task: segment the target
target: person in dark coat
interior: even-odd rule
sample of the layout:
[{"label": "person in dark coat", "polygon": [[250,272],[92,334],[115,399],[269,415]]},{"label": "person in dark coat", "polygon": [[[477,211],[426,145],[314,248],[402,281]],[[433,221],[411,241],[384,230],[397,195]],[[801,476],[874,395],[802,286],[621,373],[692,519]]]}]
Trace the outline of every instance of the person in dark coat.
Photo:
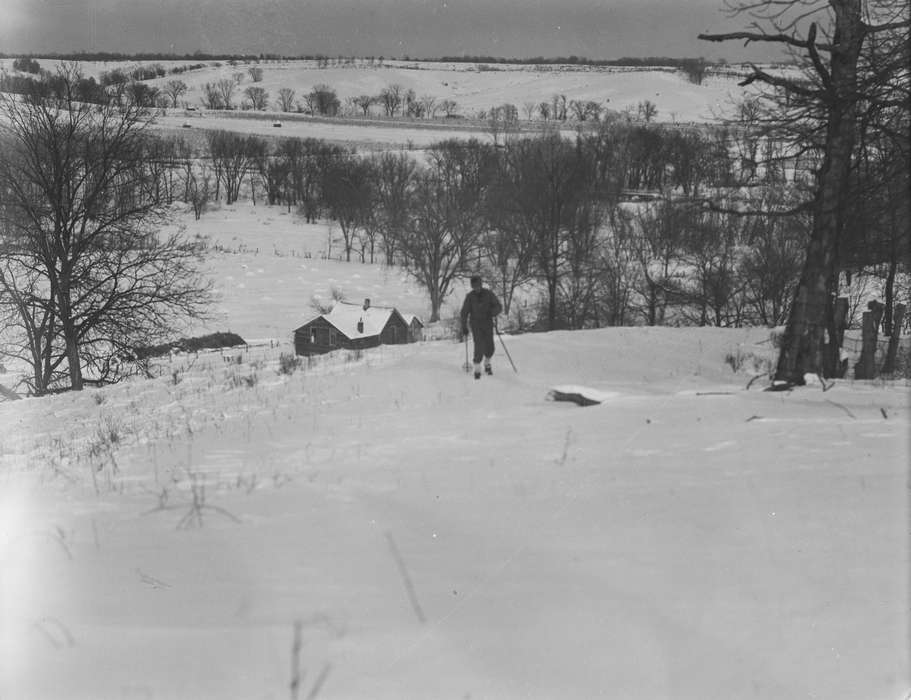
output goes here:
[{"label": "person in dark coat", "polygon": [[483,358],[485,371],[489,376],[492,372],[491,365],[491,358],[494,353],[494,327],[495,317],[501,313],[502,309],[500,302],[492,291],[483,287],[481,277],[473,276],[470,281],[472,290],[466,295],[461,311],[461,331],[463,340],[467,335],[470,325],[474,348],[474,379],[481,379],[481,363]]}]

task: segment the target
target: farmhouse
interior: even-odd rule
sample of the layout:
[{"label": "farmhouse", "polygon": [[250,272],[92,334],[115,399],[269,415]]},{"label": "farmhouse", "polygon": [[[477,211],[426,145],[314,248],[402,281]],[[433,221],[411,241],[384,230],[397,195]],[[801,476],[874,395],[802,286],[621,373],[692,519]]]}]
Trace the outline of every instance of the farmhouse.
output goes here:
[{"label": "farmhouse", "polygon": [[362,305],[338,301],[330,312],[315,318],[294,331],[295,352],[299,355],[321,354],[338,349],[364,349],[386,344],[404,344],[419,339],[414,329],[423,328],[420,320],[415,317],[409,322],[394,308],[372,306],[367,298]]}]

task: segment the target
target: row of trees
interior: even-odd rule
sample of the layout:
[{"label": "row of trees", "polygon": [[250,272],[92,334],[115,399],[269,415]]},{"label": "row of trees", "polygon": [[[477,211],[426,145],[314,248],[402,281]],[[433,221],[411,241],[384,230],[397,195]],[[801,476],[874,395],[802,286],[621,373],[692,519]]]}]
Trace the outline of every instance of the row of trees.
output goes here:
[{"label": "row of trees", "polygon": [[[449,141],[431,147],[423,164],[403,152],[365,156],[318,140],[290,138],[270,143],[258,137],[215,131],[209,135],[207,152],[199,159],[181,141],[161,141],[153,162],[160,163],[153,192],[166,201],[183,197],[201,211],[208,198],[234,202],[242,194],[298,210],[310,222],[326,216],[338,224],[344,259],[406,264],[427,289],[434,321],[455,277],[480,268],[495,281],[508,309],[518,288],[529,285],[545,290],[540,326],[576,328],[635,322],[659,323],[671,321],[737,325],[755,322],[780,324],[800,252],[802,226],[799,217],[756,217],[746,220],[705,207],[705,194],[739,183],[728,132],[683,131],[616,124],[573,143],[555,134],[508,142],[499,148],[475,141]],[[752,171],[741,173],[756,187],[780,197],[793,182],[781,179],[781,171],[770,170],[759,177]],[[651,189],[675,194],[653,203],[624,204],[631,190]],[[525,323],[535,323],[535,314],[526,310]]]}]

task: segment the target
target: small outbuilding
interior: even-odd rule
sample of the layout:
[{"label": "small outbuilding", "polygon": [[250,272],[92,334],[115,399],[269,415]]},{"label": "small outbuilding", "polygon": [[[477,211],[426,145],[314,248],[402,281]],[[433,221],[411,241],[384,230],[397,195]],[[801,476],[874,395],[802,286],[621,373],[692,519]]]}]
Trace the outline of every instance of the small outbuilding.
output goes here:
[{"label": "small outbuilding", "polygon": [[384,344],[402,344],[414,341],[412,326],[395,308],[372,306],[367,298],[362,305],[338,301],[329,313],[318,316],[294,331],[295,352],[299,355],[323,354],[338,349],[354,350],[371,348]]},{"label": "small outbuilding", "polygon": [[403,314],[403,317],[408,325],[411,333],[411,342],[418,342],[423,340],[423,331],[424,325],[420,318],[413,314]]}]

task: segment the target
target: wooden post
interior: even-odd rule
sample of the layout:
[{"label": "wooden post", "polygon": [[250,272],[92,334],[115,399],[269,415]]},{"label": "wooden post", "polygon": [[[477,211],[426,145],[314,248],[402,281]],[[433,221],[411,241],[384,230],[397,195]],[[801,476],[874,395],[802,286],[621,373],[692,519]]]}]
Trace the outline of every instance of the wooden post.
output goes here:
[{"label": "wooden post", "polygon": [[875,317],[873,311],[867,311],[863,313],[862,330],[862,350],[860,358],[855,366],[855,379],[871,379],[875,377],[875,354],[877,343],[877,329]]},{"label": "wooden post", "polygon": [[835,299],[834,312],[834,322],[836,333],[836,337],[835,341],[838,347],[842,348],[845,331],[847,326],[847,317],[849,309],[849,299],[846,297],[839,297]]},{"label": "wooden post", "polygon": [[893,310],[892,329],[889,342],[886,359],[881,370],[883,374],[892,374],[895,370],[895,366],[898,348],[901,335],[901,329],[906,308],[904,304],[896,304]]},{"label": "wooden post", "polygon": [[842,361],[841,356],[845,332],[847,325],[847,319],[849,308],[849,299],[846,297],[838,297],[835,301],[833,315],[833,323],[835,331],[835,338],[829,340],[835,344],[835,350],[832,356],[835,360],[836,371],[835,374],[838,378],[842,378],[847,374],[848,368],[847,360]]}]

